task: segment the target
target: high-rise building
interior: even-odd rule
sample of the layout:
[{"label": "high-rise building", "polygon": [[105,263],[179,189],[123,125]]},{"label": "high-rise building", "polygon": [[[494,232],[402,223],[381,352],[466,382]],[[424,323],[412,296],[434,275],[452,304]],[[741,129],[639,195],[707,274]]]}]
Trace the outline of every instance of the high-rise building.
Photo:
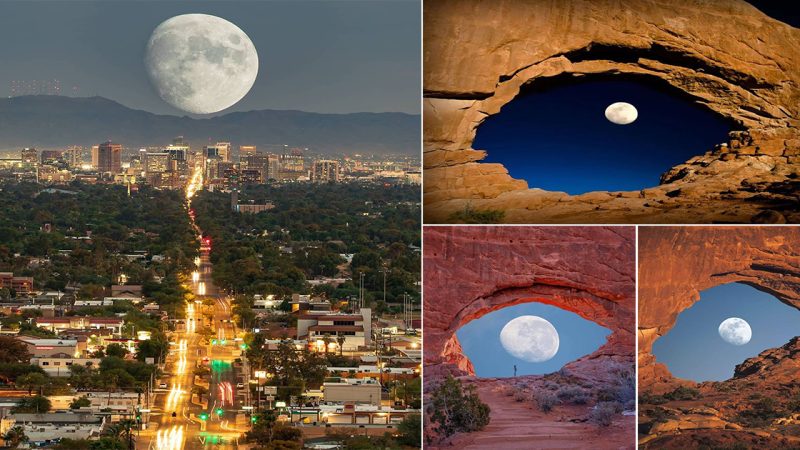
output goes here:
[{"label": "high-rise building", "polygon": [[259,172],[260,176],[260,180],[266,180],[268,175],[268,156],[263,154],[257,154],[253,155],[247,156],[243,159],[247,170],[255,170]]},{"label": "high-rise building", "polygon": [[281,167],[280,160],[279,156],[275,154],[267,154],[268,160],[267,172],[265,180],[279,180]]},{"label": "high-rise building", "polygon": [[157,173],[162,173],[167,172],[170,168],[170,154],[166,152],[160,152],[158,153],[147,153],[146,156],[145,165],[144,163],[145,170],[148,174]]},{"label": "high-rise building", "polygon": [[99,146],[97,145],[93,145],[91,149],[91,160],[92,168],[97,169],[98,169],[99,165]]},{"label": "high-rise building", "polygon": [[294,152],[281,155],[280,162],[282,170],[290,172],[303,172],[305,169],[305,164],[304,159],[302,154],[297,154]]},{"label": "high-rise building", "polygon": [[217,142],[216,145],[218,153],[221,158],[223,162],[232,162],[231,147],[230,142]]},{"label": "high-rise building", "polygon": [[319,183],[328,182],[339,182],[339,162],[332,160],[318,160],[314,162],[312,173],[312,180]]},{"label": "high-rise building", "polygon": [[63,156],[64,151],[58,150],[42,150],[40,154],[40,160],[41,164],[55,164],[61,161]]},{"label": "high-rise building", "polygon": [[78,168],[82,165],[83,161],[83,147],[79,146],[71,146],[65,150],[64,155],[64,159],[67,164],[70,168]]},{"label": "high-rise building", "polygon": [[109,172],[115,174],[121,172],[121,161],[122,145],[114,143],[110,141],[106,141],[98,146],[98,159],[97,168],[98,172],[103,173]]},{"label": "high-rise building", "polygon": [[39,161],[38,151],[34,148],[25,148],[21,151],[21,155],[22,165],[31,167],[37,165]]},{"label": "high-rise building", "polygon": [[241,145],[239,148],[239,155],[240,159],[245,158],[243,157],[255,155],[259,152],[257,152],[257,147],[253,145]]}]

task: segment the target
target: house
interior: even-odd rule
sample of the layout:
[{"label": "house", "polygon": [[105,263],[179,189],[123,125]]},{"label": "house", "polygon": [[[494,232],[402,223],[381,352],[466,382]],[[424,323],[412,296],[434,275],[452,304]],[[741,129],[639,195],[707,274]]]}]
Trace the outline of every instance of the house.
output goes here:
[{"label": "house", "polygon": [[76,358],[80,356],[83,350],[85,350],[86,342],[83,343],[83,349],[79,348],[79,341],[72,339],[47,339],[22,335],[18,335],[17,339],[25,344],[29,353],[32,358]]},{"label": "house", "polygon": [[83,358],[61,357],[35,357],[30,359],[30,364],[41,367],[48,375],[56,377],[67,377],[71,375],[70,368],[73,365],[97,368],[100,364],[101,360],[97,358]]},{"label": "house", "polygon": [[362,347],[368,347],[371,342],[371,308],[362,308],[359,314],[347,314],[323,312],[314,312],[308,311],[298,316],[297,329],[297,339],[307,339],[310,348],[319,352],[325,352],[325,337],[331,340],[328,344],[328,351],[340,348],[336,337],[342,336],[346,339],[342,345],[342,350],[357,350]]},{"label": "house", "polygon": [[105,423],[105,417],[88,413],[71,413],[21,414],[13,414],[9,417],[14,419],[17,426],[23,427],[25,434],[28,438],[31,445],[39,447],[55,443],[63,438],[76,439],[87,439],[100,435]]},{"label": "house", "polygon": [[332,403],[341,403],[370,404],[380,406],[381,402],[381,385],[376,379],[368,378],[358,379],[342,378],[335,381],[323,383],[323,398],[325,402]]},{"label": "house", "polygon": [[35,319],[35,324],[39,327],[58,333],[65,330],[78,329],[102,329],[106,328],[114,330],[114,334],[120,334],[125,323],[124,319],[116,317],[95,317],[71,316],[69,317],[60,317],[44,318],[42,317]]}]

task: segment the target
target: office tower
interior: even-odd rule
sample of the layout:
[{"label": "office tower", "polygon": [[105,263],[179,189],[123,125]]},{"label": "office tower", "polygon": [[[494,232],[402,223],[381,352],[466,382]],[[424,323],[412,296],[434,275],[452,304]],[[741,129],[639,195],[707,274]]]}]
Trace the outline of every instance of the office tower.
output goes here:
[{"label": "office tower", "polygon": [[217,142],[216,145],[218,153],[221,158],[223,162],[232,162],[231,156],[232,158],[231,151],[231,144],[228,142]]},{"label": "office tower", "polygon": [[160,173],[167,172],[170,168],[170,154],[166,152],[159,152],[157,153],[147,153],[144,165],[147,174]]},{"label": "office tower", "polygon": [[24,148],[21,153],[22,164],[26,166],[36,166],[38,163],[38,151],[34,148]]},{"label": "office tower", "polygon": [[319,183],[328,182],[339,182],[339,165],[338,161],[328,160],[318,160],[314,162],[312,174],[312,180]]},{"label": "office tower", "polygon": [[98,146],[98,161],[97,168],[98,172],[103,173],[109,172],[114,174],[121,172],[121,158],[122,148],[121,144],[117,144],[110,141],[106,141]]},{"label": "office tower", "polygon": [[268,161],[267,170],[265,180],[278,180],[280,176],[281,165],[279,156],[275,154],[267,154]]},{"label": "office tower", "polygon": [[91,149],[91,162],[92,168],[97,169],[99,165],[99,146],[97,145],[93,145]]},{"label": "office tower", "polygon": [[248,170],[254,170],[259,172],[261,181],[268,179],[268,156],[263,154],[257,154],[255,155],[251,155],[244,158],[245,165]]},{"label": "office tower", "polygon": [[82,165],[83,161],[83,147],[79,146],[70,146],[64,153],[64,159],[70,168],[78,168]]},{"label": "office tower", "polygon": [[245,158],[243,157],[255,155],[257,154],[257,147],[253,145],[243,145],[239,147],[239,155],[240,159]]}]

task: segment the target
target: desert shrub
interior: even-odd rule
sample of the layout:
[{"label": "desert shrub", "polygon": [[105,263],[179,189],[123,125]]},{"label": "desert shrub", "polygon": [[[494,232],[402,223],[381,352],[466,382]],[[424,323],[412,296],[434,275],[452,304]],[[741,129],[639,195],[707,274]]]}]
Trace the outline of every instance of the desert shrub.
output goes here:
[{"label": "desert shrub", "polygon": [[566,386],[559,389],[556,393],[556,395],[560,401],[576,404],[585,404],[589,402],[590,397],[589,393],[585,390],[577,386]]},{"label": "desert shrub", "polygon": [[697,389],[680,386],[671,392],[664,394],[663,397],[669,400],[692,400],[696,399],[700,397],[700,393]]},{"label": "desert shrub", "polygon": [[427,409],[434,431],[439,434],[439,438],[446,438],[458,432],[469,432],[483,429],[489,422],[490,407],[481,401],[474,386],[463,387],[460,381],[449,375],[446,380],[433,387]]},{"label": "desert shrub", "polygon": [[475,210],[470,203],[467,203],[463,210],[455,212],[448,217],[448,222],[454,223],[475,224],[482,224],[501,223],[505,215],[505,212],[500,210]]},{"label": "desert shrub", "polygon": [[601,427],[607,427],[611,425],[614,416],[622,411],[622,404],[618,402],[599,402],[592,410],[590,414],[589,420]]},{"label": "desert shrub", "polygon": [[525,401],[527,397],[524,393],[525,392],[518,392],[514,394],[514,400],[517,402],[521,402]]},{"label": "desert shrub", "polygon": [[656,407],[651,410],[645,411],[646,415],[650,417],[654,422],[665,422],[670,419],[671,419],[677,416],[670,411],[664,408],[660,407]]},{"label": "desert shrub", "polygon": [[537,405],[540,410],[546,413],[551,411],[555,405],[559,403],[557,396],[553,393],[549,391],[543,390],[538,390],[533,394],[533,398]]},{"label": "desert shrub", "polygon": [[778,403],[774,398],[759,396],[748,409],[740,412],[738,416],[740,422],[749,427],[759,428],[765,426],[782,415],[778,408]]},{"label": "desert shrub", "polygon": [[544,384],[544,388],[550,390],[556,390],[560,388],[560,386],[558,383],[551,381],[546,381]]},{"label": "desert shrub", "polygon": [[644,393],[639,396],[640,405],[641,404],[660,405],[665,403],[669,400],[660,395],[656,395],[649,393]]}]

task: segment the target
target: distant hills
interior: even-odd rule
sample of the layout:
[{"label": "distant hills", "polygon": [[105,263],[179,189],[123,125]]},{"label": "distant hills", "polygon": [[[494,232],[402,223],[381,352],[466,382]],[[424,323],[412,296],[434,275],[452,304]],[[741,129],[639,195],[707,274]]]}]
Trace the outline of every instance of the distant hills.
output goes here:
[{"label": "distant hills", "polygon": [[129,148],[166,145],[176,136],[182,135],[193,146],[199,147],[210,142],[228,141],[235,145],[254,145],[285,144],[295,147],[307,147],[316,153],[359,152],[381,154],[390,153],[419,154],[420,130],[420,116],[401,113],[375,113],[323,114],[289,110],[259,110],[244,112],[234,112],[215,117],[197,119],[186,116],[159,115],[126,107],[114,101],[101,97],[82,98],[61,96],[22,96],[0,99],[0,148],[10,149],[16,147],[56,148],[71,145],[93,145],[110,139]]}]

